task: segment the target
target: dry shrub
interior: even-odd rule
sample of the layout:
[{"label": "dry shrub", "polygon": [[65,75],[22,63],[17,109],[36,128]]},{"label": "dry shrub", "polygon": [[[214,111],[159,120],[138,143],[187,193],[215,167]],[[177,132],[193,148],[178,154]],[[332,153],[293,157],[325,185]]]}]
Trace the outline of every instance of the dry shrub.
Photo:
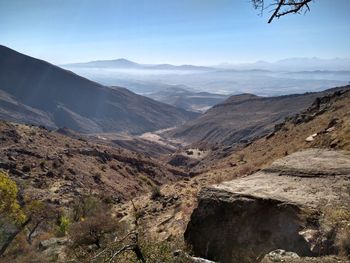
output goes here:
[{"label": "dry shrub", "polygon": [[239,176],[248,175],[252,174],[255,170],[255,168],[251,166],[246,165],[239,169],[238,174]]},{"label": "dry shrub", "polygon": [[141,243],[141,249],[148,263],[156,263],[160,262],[167,263],[189,263],[193,261],[189,259],[183,254],[181,254],[176,257],[174,257],[174,255],[173,251],[183,247],[183,245],[181,244],[176,240],[172,242],[171,243],[166,241],[159,242],[153,241],[155,240],[144,239]]},{"label": "dry shrub", "polygon": [[37,251],[33,251],[33,250],[28,253],[24,255],[23,256],[16,259],[13,263],[48,263],[48,261],[47,257],[43,255],[39,252]]},{"label": "dry shrub", "polygon": [[162,194],[159,186],[155,185],[153,185],[151,189],[151,200],[156,200],[161,197],[162,197]]},{"label": "dry shrub", "polygon": [[335,240],[335,244],[339,251],[339,254],[343,256],[350,257],[350,210],[345,208],[337,207],[326,207],[324,210],[324,214],[322,222],[323,226],[334,229],[336,234]]},{"label": "dry shrub", "polygon": [[110,215],[103,213],[90,217],[80,222],[77,222],[72,225],[69,230],[69,235],[72,241],[72,247],[75,248],[81,246],[97,245],[95,246],[101,249],[102,243],[105,239],[106,235],[113,232],[117,230],[117,224],[115,220]]},{"label": "dry shrub", "polygon": [[242,162],[242,160],[243,162],[245,158],[245,154],[243,153],[239,153],[238,156],[238,160]]},{"label": "dry shrub", "polygon": [[109,208],[106,204],[101,201],[102,198],[100,198],[93,196],[81,196],[74,201],[72,208],[71,214],[72,220],[77,222],[82,220],[86,218],[87,217],[93,216],[99,214],[100,212],[104,212],[109,210]]},{"label": "dry shrub", "polygon": [[7,256],[11,256],[27,254],[31,250],[31,246],[30,245],[27,241],[26,238],[25,233],[20,233],[22,234],[19,234],[9,248],[6,253]]},{"label": "dry shrub", "polygon": [[336,240],[336,244],[339,249],[339,253],[341,256],[345,256],[349,258],[350,258],[350,225],[348,225],[348,227],[341,230],[337,235]]},{"label": "dry shrub", "polygon": [[40,252],[35,245],[31,245],[27,242],[25,233],[20,233],[16,238],[7,251],[5,257],[1,258],[0,259],[0,263],[10,263],[8,262],[15,263],[45,263],[49,262],[42,256]]},{"label": "dry shrub", "polygon": [[217,174],[216,173],[213,177],[213,182],[216,184],[218,184],[224,181],[225,181],[226,177],[221,173]]}]

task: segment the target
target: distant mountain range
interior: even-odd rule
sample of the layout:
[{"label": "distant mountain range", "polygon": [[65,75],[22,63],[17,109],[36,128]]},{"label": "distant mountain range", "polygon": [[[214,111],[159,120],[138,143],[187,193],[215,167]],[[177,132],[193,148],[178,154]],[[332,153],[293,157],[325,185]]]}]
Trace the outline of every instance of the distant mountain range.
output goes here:
[{"label": "distant mountain range", "polygon": [[315,57],[313,58],[289,58],[281,60],[274,62],[258,61],[254,63],[236,64],[222,64],[216,67],[228,69],[243,70],[250,70],[257,69],[275,71],[316,71],[320,70],[331,71],[350,71],[350,59],[345,58],[323,59]]},{"label": "distant mountain range", "polygon": [[211,66],[182,65],[160,64],[140,64],[123,58],[111,60],[101,60],[82,63],[65,64],[61,67],[76,68],[104,68],[127,69],[132,69],[167,70],[204,70],[208,71],[225,70],[235,70],[242,71],[240,70],[263,71],[315,71],[319,70],[334,71],[344,71],[350,70],[350,59],[345,58],[323,59],[315,57],[311,58],[289,58],[281,60],[275,62],[259,61],[252,63],[233,64],[227,63]]},{"label": "distant mountain range", "polygon": [[88,68],[106,68],[127,69],[138,69],[161,70],[216,70],[213,68],[201,66],[187,65],[179,65],[179,66],[168,64],[141,64],[122,58],[118,59],[110,60],[101,60],[82,63],[78,63],[68,64],[62,65],[62,67],[71,67],[75,68],[79,67]]},{"label": "distant mountain range", "polygon": [[46,126],[50,128],[66,127],[77,131],[86,133],[109,132],[125,132],[136,134],[165,128],[180,124],[197,116],[197,113],[187,111],[135,94],[124,88],[116,87],[112,88],[101,85],[41,60],[24,55],[4,46],[0,46],[0,119]]}]

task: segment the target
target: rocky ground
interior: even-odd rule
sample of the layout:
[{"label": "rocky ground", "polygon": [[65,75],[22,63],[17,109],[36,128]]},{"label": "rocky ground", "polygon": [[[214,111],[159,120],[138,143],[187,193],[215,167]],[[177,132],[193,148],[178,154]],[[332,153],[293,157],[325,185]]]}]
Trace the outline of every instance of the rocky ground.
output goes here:
[{"label": "rocky ground", "polygon": [[261,262],[262,263],[276,263],[280,262],[280,263],[284,262],[293,263],[346,263],[350,262],[350,261],[343,258],[340,258],[335,256],[313,257],[301,257],[295,253],[293,252],[288,252],[278,249],[280,250],[273,251],[266,255]]},{"label": "rocky ground", "polygon": [[95,194],[104,196],[114,203],[124,201],[149,191],[154,186],[174,181],[187,175],[180,170],[156,161],[149,157],[123,149],[95,143],[82,139],[69,137],[56,132],[51,132],[43,128],[32,126],[15,124],[7,122],[0,122],[0,168],[7,171],[11,177],[22,187],[25,193],[33,199],[44,200],[59,205],[66,205],[73,199],[83,194]]}]

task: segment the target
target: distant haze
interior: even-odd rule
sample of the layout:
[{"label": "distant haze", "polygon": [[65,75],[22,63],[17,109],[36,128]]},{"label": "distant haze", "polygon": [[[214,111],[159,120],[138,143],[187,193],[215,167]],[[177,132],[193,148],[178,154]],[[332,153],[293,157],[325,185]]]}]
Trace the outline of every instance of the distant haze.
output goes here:
[{"label": "distant haze", "polygon": [[245,69],[260,69],[276,71],[317,71],[315,70],[329,71],[350,70],[350,58],[343,58],[323,59],[315,57],[309,58],[304,58],[299,57],[295,58],[288,58],[276,61],[277,62],[258,61],[254,63],[236,64],[222,64],[218,66],[224,68]]},{"label": "distant haze", "polygon": [[62,65],[67,69],[103,84],[111,86],[116,85],[127,87],[135,92],[155,99],[159,98],[158,92],[174,89],[174,95],[176,95],[176,88],[180,87],[191,92],[200,91],[223,94],[253,93],[257,95],[268,96],[281,95],[311,91],[319,91],[336,86],[345,85],[350,81],[350,59],[289,58],[275,62],[268,62],[260,61],[255,63],[237,64],[222,64],[214,66],[203,66],[183,65],[177,66],[169,64],[141,64],[124,59],[119,59],[103,61],[103,60],[82,63]]}]

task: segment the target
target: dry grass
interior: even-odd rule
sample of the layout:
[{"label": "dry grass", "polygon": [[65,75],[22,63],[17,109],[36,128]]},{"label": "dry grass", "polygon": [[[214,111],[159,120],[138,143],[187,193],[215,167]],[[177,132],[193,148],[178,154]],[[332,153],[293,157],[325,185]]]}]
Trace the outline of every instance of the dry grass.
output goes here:
[{"label": "dry grass", "polygon": [[327,207],[323,209],[322,227],[325,228],[331,229],[335,231],[335,244],[338,249],[339,255],[347,257],[350,259],[350,207]]},{"label": "dry grass", "polygon": [[339,249],[339,254],[342,256],[344,256],[350,259],[350,231],[349,222],[348,227],[343,227],[345,228],[341,229],[337,236],[336,243]]}]

